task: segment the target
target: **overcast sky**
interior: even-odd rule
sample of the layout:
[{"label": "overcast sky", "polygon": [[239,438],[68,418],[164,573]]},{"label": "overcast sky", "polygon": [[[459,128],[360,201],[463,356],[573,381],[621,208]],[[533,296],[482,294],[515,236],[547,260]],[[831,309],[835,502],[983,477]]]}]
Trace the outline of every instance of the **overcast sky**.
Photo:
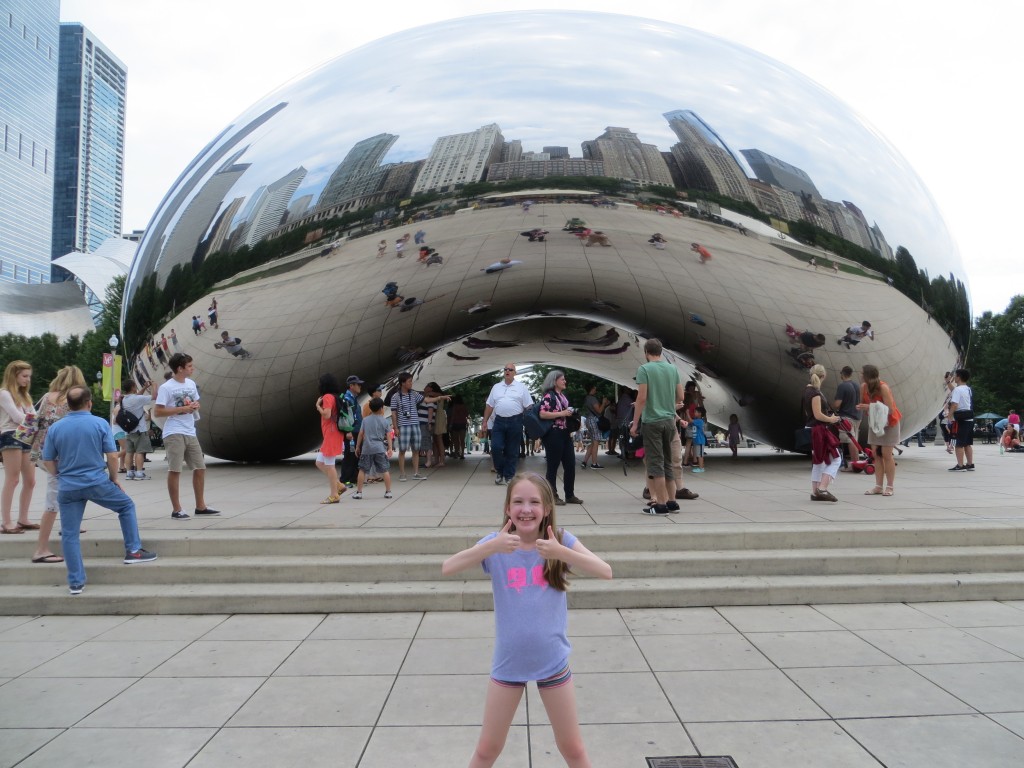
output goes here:
[{"label": "overcast sky", "polygon": [[[1024,293],[1024,263],[1018,251],[1016,187],[1024,177],[1017,106],[1020,76],[1024,69],[1019,32],[1024,25],[1024,4],[1005,0],[974,4],[922,0],[841,2],[834,0],[722,0],[654,0],[633,6],[605,0],[563,1],[548,8],[627,13],[676,23],[721,36],[784,62],[833,92],[879,130],[910,162],[933,194],[961,251],[970,284],[974,313],[1004,310],[1012,296]],[[445,0],[370,4],[315,0],[271,4],[244,0],[174,0],[62,0],[61,20],[83,22],[129,69],[124,230],[144,228],[169,186],[205,144],[239,114],[281,83],[349,50],[399,30],[471,14],[540,8],[538,2]]]}]

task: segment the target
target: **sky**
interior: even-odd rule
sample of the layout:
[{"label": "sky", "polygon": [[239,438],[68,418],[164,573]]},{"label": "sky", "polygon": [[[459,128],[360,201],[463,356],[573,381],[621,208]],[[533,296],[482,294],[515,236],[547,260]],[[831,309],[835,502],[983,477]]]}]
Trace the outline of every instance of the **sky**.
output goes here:
[{"label": "sky", "polygon": [[1020,259],[1016,186],[1024,176],[1024,153],[1011,149],[1019,133],[1015,94],[1024,60],[1018,33],[1024,23],[1024,4],[1003,0],[972,4],[919,0],[850,2],[794,0],[653,0],[635,7],[605,0],[560,1],[557,6],[501,0],[483,5],[465,0],[396,1],[380,4],[298,0],[282,5],[244,0],[174,0],[61,0],[61,20],[82,22],[128,67],[124,230],[144,229],[166,191],[189,162],[228,123],[276,87],[337,56],[392,33],[433,22],[486,12],[550,9],[627,13],[691,27],[745,46],[787,64],[832,92],[872,125],[904,155],[934,197],[957,244],[966,267],[974,314],[1004,311],[1013,295],[1024,294],[1024,259]]}]

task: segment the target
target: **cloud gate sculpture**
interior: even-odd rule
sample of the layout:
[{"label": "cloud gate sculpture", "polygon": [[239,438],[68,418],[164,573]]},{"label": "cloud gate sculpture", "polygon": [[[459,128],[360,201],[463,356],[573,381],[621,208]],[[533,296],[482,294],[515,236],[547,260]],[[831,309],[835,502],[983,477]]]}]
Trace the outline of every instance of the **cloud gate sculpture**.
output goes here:
[{"label": "cloud gate sculpture", "polygon": [[[175,182],[148,226],[129,275],[122,323],[135,377],[161,376],[162,364],[145,354],[146,343],[164,334],[194,358],[204,406],[198,434],[208,454],[234,460],[276,460],[305,452],[319,443],[316,381],[323,372],[389,383],[404,369],[447,386],[495,370],[508,360],[569,366],[631,386],[645,337],[658,336],[686,378],[700,379],[712,423],[725,424],[737,412],[747,433],[778,446],[789,447],[809,366],[822,362],[836,383],[841,367],[876,363],[896,393],[908,434],[933,419],[943,400],[942,373],[955,365],[966,343],[971,318],[961,259],[925,187],[900,155],[845,105],[800,74],[748,49],[672,24],[617,15],[526,11],[466,18],[402,32],[349,53],[272,93],[213,138]],[[215,301],[220,327],[193,333],[193,318],[206,320]],[[858,342],[846,332],[866,319],[875,334]],[[215,347],[223,330],[243,348]]]}]

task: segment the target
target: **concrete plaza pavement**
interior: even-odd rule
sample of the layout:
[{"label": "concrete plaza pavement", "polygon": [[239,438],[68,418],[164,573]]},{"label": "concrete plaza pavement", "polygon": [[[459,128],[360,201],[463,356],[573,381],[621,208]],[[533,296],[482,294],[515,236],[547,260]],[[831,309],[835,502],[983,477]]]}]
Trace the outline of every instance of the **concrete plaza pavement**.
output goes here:
[{"label": "concrete plaza pavement", "polygon": [[[491,613],[408,612],[363,614],[0,617],[0,766],[84,765],[206,768],[225,765],[381,767],[465,765],[478,733],[493,637]],[[835,604],[666,609],[570,610],[571,659],[585,738],[595,767],[640,768],[653,756],[731,755],[741,768],[794,766],[940,768],[973,764],[992,768],[1024,765],[1024,600],[951,603]],[[838,505],[809,502],[806,462],[758,449],[735,462],[712,450],[706,474],[687,477],[701,498],[667,520],[639,515],[639,471],[624,478],[618,463],[577,474],[583,508],[559,507],[560,522],[586,540],[587,527],[614,525],[874,524],[892,520],[1020,526],[1024,520],[1020,456],[999,456],[994,445],[976,447],[977,472],[946,472],[952,462],[941,447],[908,448],[900,460],[896,497],[863,497],[870,478],[841,475]],[[210,463],[208,503],[224,510],[222,518],[178,523],[168,517],[160,454],[151,463],[154,480],[127,486],[137,500],[143,536],[202,536],[202,529],[455,526],[485,532],[500,519],[500,495],[479,455],[431,473],[428,481],[395,483],[396,499],[386,504],[381,486],[370,486],[367,499],[320,508],[325,484],[307,459],[267,467]],[[563,766],[534,687],[521,704],[499,766]],[[90,506],[86,536],[113,535],[117,519]],[[56,590],[64,577],[60,565],[53,567]]]}]

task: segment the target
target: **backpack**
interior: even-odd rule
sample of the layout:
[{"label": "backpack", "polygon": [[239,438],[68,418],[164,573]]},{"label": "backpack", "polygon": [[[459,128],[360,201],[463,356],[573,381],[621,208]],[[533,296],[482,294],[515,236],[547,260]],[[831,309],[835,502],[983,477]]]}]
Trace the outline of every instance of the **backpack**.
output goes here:
[{"label": "backpack", "polygon": [[541,418],[540,411],[544,395],[540,399],[524,411],[524,429],[529,439],[533,440],[542,439],[546,436],[553,426],[555,420]]},{"label": "backpack", "polygon": [[336,422],[338,430],[345,433],[350,433],[354,430],[355,418],[351,403],[341,394],[335,394],[336,406]]},{"label": "backpack", "polygon": [[115,418],[115,423],[127,433],[132,433],[138,426],[141,420],[136,415],[122,406]]}]

